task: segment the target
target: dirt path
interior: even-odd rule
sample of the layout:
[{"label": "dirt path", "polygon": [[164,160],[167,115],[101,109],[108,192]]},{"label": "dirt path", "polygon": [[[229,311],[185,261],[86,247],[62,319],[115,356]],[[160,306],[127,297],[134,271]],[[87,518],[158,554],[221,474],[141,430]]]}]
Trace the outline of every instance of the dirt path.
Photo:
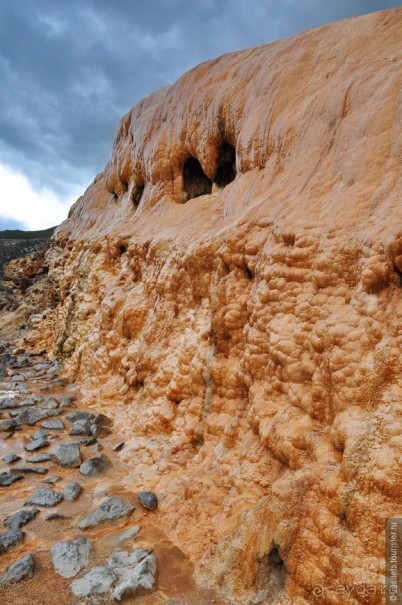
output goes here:
[{"label": "dirt path", "polygon": [[[151,548],[157,560],[156,586],[154,590],[124,599],[124,603],[147,605],[217,605],[222,603],[213,592],[197,591],[193,578],[193,565],[169,540],[158,525],[154,513],[142,506],[135,492],[130,492],[122,480],[130,471],[113,448],[124,448],[123,441],[108,425],[108,418],[90,419],[92,430],[84,422],[82,435],[70,435],[74,423],[70,415],[81,410],[79,389],[60,376],[60,363],[47,361],[45,355],[13,355],[11,342],[0,345],[0,482],[19,473],[22,478],[7,486],[0,486],[0,525],[11,514],[28,508],[23,505],[39,487],[47,487],[61,494],[68,483],[77,481],[83,490],[75,501],[63,500],[49,508],[38,506],[39,512],[32,520],[20,528],[24,535],[16,545],[1,552],[1,532],[7,531],[7,527],[0,527],[0,582],[4,570],[27,554],[33,554],[34,570],[32,577],[0,587],[0,604],[5,605],[71,605],[81,603],[104,605],[114,602],[110,591],[85,598],[74,596],[70,583],[86,574],[95,566],[102,566],[111,554],[117,551]],[[73,540],[82,535],[92,543],[90,561],[74,578],[66,579],[55,572],[49,553],[51,546],[62,540]],[[59,444],[79,444],[82,461],[103,456],[108,467],[95,476],[83,476],[79,467],[65,468],[53,457],[42,462],[29,462],[29,458],[38,454],[53,454]],[[80,521],[110,496],[116,496],[135,506],[132,514],[102,523],[84,531],[78,527]],[[62,430],[43,428],[41,424],[60,418],[65,426]],[[37,436],[45,442],[36,451],[28,452],[25,448],[41,444],[31,437],[39,429],[46,434]],[[141,526],[137,535],[124,539],[124,533],[135,526]],[[43,469],[42,474],[19,472],[26,466],[36,469]],[[9,454],[16,454],[20,459],[7,463]],[[44,483],[55,477],[60,477],[53,483]],[[42,417],[35,423],[34,413]],[[98,428],[93,430],[94,422],[98,422]],[[47,519],[50,514],[58,516]]]}]

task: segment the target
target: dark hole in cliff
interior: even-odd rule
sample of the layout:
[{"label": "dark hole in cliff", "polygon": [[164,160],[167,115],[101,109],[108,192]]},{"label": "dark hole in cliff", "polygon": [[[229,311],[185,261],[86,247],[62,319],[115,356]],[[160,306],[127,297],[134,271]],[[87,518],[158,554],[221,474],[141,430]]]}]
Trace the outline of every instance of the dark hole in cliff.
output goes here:
[{"label": "dark hole in cliff", "polygon": [[246,278],[251,280],[254,279],[254,274],[247,266],[244,270],[244,271]]},{"label": "dark hole in cliff", "polygon": [[214,180],[216,184],[220,187],[224,187],[230,183],[235,179],[236,175],[236,152],[234,147],[228,143],[224,142],[219,148],[218,163],[218,167],[216,175]]},{"label": "dark hole in cliff", "polygon": [[127,252],[127,247],[124,245],[120,245],[119,250],[120,255],[122,255]]},{"label": "dark hole in cliff", "polygon": [[212,182],[205,174],[199,161],[193,157],[189,157],[183,165],[183,189],[184,197],[183,201],[185,202],[193,198],[212,193]]},{"label": "dark hole in cliff", "polygon": [[260,590],[265,590],[272,596],[277,595],[287,587],[288,579],[288,572],[280,553],[279,548],[276,544],[273,544],[271,548],[270,552],[258,559],[258,567],[257,588]]},{"label": "dark hole in cliff", "polygon": [[399,285],[402,286],[402,271],[397,267],[395,263],[393,263],[395,272],[399,278]]},{"label": "dark hole in cliff", "polygon": [[139,206],[144,190],[145,186],[142,184],[143,185],[138,185],[136,184],[133,188],[131,194],[131,202],[133,205],[135,209]]}]

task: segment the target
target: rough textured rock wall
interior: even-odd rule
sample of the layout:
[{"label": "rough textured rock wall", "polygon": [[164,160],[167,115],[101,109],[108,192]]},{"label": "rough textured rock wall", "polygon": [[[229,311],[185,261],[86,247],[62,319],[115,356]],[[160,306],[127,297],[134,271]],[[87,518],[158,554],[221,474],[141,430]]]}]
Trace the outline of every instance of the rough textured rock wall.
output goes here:
[{"label": "rough textured rock wall", "polygon": [[[280,603],[290,596],[292,603],[313,603],[323,586],[320,602],[345,604],[345,595],[334,592],[336,584],[380,587],[384,578],[384,518],[402,514],[401,482],[398,473],[401,451],[401,386],[400,381],[402,240],[400,190],[401,131],[402,117],[398,100],[401,88],[400,53],[401,9],[396,9],[330,25],[276,43],[227,55],[196,67],[177,82],[142,101],[121,119],[110,162],[72,209],[48,258],[60,301],[51,324],[54,349],[65,356],[70,374],[83,383],[87,401],[110,415],[131,441],[126,454],[134,468],[127,482],[134,487],[139,476],[160,494],[160,518],[167,532],[195,561],[199,583],[218,585],[229,603]],[[360,596],[356,592],[348,603],[381,603],[381,595]],[[230,148],[235,147],[236,177],[227,184],[221,175],[232,170]],[[205,187],[206,195],[184,201]]]}]

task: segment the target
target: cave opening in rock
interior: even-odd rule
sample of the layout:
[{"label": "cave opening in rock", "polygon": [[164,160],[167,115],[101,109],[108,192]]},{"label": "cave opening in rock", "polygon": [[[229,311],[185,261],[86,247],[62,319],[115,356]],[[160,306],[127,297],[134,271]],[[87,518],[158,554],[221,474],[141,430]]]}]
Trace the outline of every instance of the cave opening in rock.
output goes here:
[{"label": "cave opening in rock", "polygon": [[218,168],[215,177],[214,182],[221,188],[225,187],[235,179],[236,175],[236,152],[234,147],[226,142],[219,147],[218,162]]},{"label": "cave opening in rock", "polygon": [[185,202],[193,198],[212,193],[212,182],[205,174],[199,161],[195,157],[191,156],[186,161],[183,166],[183,201]]},{"label": "cave opening in rock", "polygon": [[124,245],[120,245],[119,250],[119,254],[122,255],[127,252],[127,247]]},{"label": "cave opening in rock", "polygon": [[144,184],[139,185],[135,184],[132,189],[131,192],[130,200],[135,209],[137,209],[139,205],[145,188]]},{"label": "cave opening in rock", "polygon": [[396,262],[393,262],[394,270],[396,274],[399,278],[399,285],[402,286],[402,270],[401,272],[395,263]]},{"label": "cave opening in rock", "polygon": [[260,590],[267,590],[271,596],[277,595],[287,588],[288,580],[288,571],[281,556],[279,548],[275,543],[273,543],[269,552],[258,559],[258,569],[257,588]]}]

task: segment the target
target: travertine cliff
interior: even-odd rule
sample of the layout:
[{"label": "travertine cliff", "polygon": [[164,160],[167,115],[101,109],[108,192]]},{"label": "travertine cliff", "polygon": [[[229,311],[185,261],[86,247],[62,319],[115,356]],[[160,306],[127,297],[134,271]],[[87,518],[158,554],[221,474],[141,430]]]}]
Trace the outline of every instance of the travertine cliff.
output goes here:
[{"label": "travertine cliff", "polygon": [[[48,257],[59,306],[41,324],[40,338],[65,358],[70,375],[82,382],[87,402],[111,416],[130,441],[124,455],[132,464],[132,474],[125,480],[134,490],[140,478],[160,496],[159,518],[167,533],[193,560],[200,585],[218,587],[227,603],[353,603],[380,603],[384,572],[384,519],[402,514],[400,357],[402,338],[402,236],[400,187],[401,135],[401,9],[396,9],[326,26],[283,41],[221,57],[196,67],[174,84],[146,98],[121,119],[110,163],[73,207]],[[347,584],[356,587],[350,598],[339,587]]]}]

